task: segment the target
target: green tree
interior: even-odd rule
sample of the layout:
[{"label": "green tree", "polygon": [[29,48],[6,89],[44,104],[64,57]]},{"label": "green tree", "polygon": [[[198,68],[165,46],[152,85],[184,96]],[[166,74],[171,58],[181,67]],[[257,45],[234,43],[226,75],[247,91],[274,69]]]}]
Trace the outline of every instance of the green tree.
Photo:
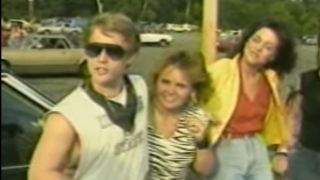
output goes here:
[{"label": "green tree", "polygon": [[[221,29],[238,29],[243,28],[256,21],[266,18],[273,18],[285,22],[295,33],[300,35],[305,34],[310,34],[319,31],[320,13],[320,0],[305,0],[301,1],[285,0],[219,0],[218,22]],[[188,23],[201,24],[202,18],[203,0],[100,0],[103,5],[103,11],[114,12],[121,12],[126,14],[136,21],[146,21],[172,23]],[[34,0],[34,10],[35,16],[39,18],[60,17],[73,17],[77,16],[84,17],[89,17],[98,13],[97,0]],[[15,18],[23,18],[28,17],[28,0],[2,0],[2,17]]]},{"label": "green tree", "polygon": [[1,3],[1,7],[2,17],[13,18],[29,17],[28,16],[28,1],[26,0],[2,0]]}]

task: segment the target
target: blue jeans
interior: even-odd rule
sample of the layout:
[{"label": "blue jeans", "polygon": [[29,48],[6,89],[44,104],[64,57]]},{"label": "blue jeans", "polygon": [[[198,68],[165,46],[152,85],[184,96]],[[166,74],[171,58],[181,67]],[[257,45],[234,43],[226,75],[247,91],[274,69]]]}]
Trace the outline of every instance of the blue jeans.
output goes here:
[{"label": "blue jeans", "polygon": [[218,159],[218,170],[215,175],[210,179],[215,180],[273,180],[270,163],[267,150],[265,145],[262,141],[259,135],[255,136],[233,139],[223,139],[218,145],[216,150]]},{"label": "blue jeans", "polygon": [[313,151],[303,146],[298,144],[294,153],[291,157],[290,160],[289,172],[290,180],[319,180],[320,178],[320,152]]}]

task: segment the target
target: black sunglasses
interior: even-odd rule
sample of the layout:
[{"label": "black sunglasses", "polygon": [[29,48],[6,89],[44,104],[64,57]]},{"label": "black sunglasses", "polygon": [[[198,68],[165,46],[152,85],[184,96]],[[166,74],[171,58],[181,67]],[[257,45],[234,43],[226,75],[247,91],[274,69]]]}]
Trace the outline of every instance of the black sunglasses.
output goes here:
[{"label": "black sunglasses", "polygon": [[93,58],[98,56],[102,53],[103,49],[107,55],[114,60],[123,60],[127,53],[125,50],[125,49],[118,45],[113,44],[101,43],[90,43],[86,45],[85,46],[85,52],[88,56]]}]

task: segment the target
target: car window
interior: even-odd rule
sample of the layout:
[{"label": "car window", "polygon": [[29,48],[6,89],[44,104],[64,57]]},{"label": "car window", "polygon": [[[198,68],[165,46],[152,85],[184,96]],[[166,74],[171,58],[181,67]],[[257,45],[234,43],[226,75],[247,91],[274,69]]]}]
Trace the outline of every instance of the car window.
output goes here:
[{"label": "car window", "polygon": [[36,122],[42,117],[46,110],[35,103],[11,87],[4,83],[2,83],[1,88],[1,105],[2,103],[1,112],[1,129],[2,133],[1,144],[1,166],[8,166],[28,164],[29,162],[34,148],[41,132],[41,126]]},{"label": "car window", "polygon": [[40,41],[41,45],[42,43],[42,48],[46,49],[50,49],[54,47],[57,41],[57,39],[51,38],[42,38]]},{"label": "car window", "polygon": [[56,44],[55,42],[54,48],[61,49],[67,49],[68,48],[67,43],[65,39],[57,39]]},{"label": "car window", "polygon": [[17,44],[14,48],[21,49],[29,49],[30,47],[30,43],[32,47],[33,43],[34,45],[34,40],[30,37],[26,36],[28,37],[24,37],[21,41],[21,42]]},{"label": "car window", "polygon": [[69,48],[68,45],[68,44],[65,39],[61,38],[42,38],[40,41],[41,47],[45,49],[65,49]]}]

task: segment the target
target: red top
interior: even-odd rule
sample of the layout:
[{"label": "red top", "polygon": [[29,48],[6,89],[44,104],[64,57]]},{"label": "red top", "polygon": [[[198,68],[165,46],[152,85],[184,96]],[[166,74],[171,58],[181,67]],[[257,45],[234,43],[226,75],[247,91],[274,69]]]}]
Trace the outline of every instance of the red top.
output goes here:
[{"label": "red top", "polygon": [[240,90],[236,107],[234,112],[229,123],[224,131],[224,134],[241,135],[249,134],[259,132],[263,129],[264,120],[268,110],[271,96],[271,90],[266,79],[267,78],[263,78],[259,83],[259,88],[255,97],[253,100],[250,100],[248,96],[244,92],[242,83],[240,83]]}]

